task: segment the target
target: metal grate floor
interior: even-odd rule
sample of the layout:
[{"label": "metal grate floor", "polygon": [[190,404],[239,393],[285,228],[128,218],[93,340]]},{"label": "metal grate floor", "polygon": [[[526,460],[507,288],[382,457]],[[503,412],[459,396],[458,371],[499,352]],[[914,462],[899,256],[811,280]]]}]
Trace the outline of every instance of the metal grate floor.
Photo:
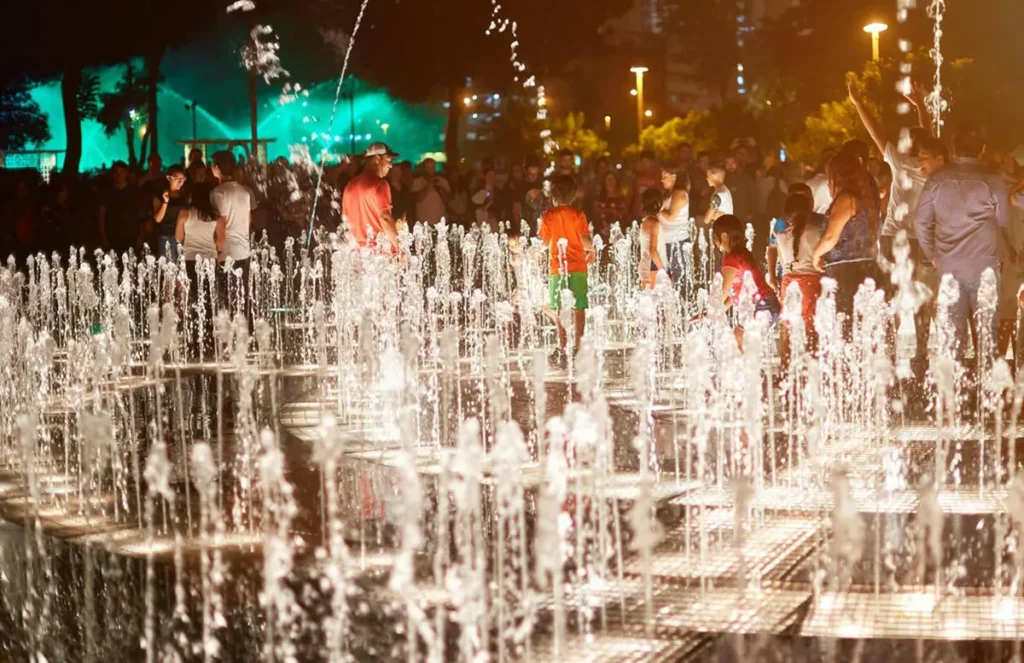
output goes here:
[{"label": "metal grate floor", "polygon": [[[725,582],[736,585],[744,575],[749,583],[769,578],[788,561],[801,552],[810,552],[819,531],[816,520],[791,518],[758,524],[745,536],[741,550],[737,548],[732,534],[717,537],[701,555],[699,548],[699,538],[692,531],[690,539],[691,550],[678,550],[681,534],[677,531],[673,533],[671,545],[678,549],[672,550],[664,546],[656,551],[651,562],[653,575],[660,581],[695,582],[704,577],[716,585]],[[642,561],[637,557],[631,557],[624,566],[625,573],[640,577],[644,572]]]},{"label": "metal grate floor", "polygon": [[938,602],[933,588],[919,588],[911,592],[874,594],[862,593],[826,594],[811,603],[810,613],[804,623],[801,632],[803,636],[853,638],[918,638],[936,640],[1014,640],[1024,638],[1024,597],[965,596],[947,596]]}]

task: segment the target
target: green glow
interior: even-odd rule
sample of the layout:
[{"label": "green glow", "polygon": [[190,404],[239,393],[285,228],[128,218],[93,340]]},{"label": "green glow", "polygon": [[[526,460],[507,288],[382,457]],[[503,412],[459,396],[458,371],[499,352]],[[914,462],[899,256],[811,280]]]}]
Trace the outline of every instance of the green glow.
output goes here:
[{"label": "green glow", "polygon": [[[358,83],[354,106],[355,114],[356,151],[361,152],[369,142],[384,140],[405,159],[417,161],[423,153],[440,150],[445,119],[442,110],[409,105],[388,95],[386,91]],[[295,144],[308,146],[315,158],[319,144],[310,142],[313,133],[327,132],[337,81],[326,81],[309,88],[309,96],[301,96],[291,103],[279,105],[275,88],[265,90],[266,97],[259,102],[258,137],[276,139],[269,147],[269,157],[289,156],[289,146]],[[166,163],[178,161],[184,152],[174,141],[192,139],[192,111],[185,107],[193,98],[188,90],[179,91],[161,83],[158,97],[161,155]],[[82,171],[95,169],[116,160],[127,160],[127,148],[123,131],[109,138],[98,123],[88,119],[82,125],[83,139]],[[59,80],[35,87],[30,94],[49,117],[51,140],[36,149],[64,150],[66,142]],[[200,139],[244,139],[250,136],[249,125],[233,126],[223,122],[203,108],[202,98],[217,93],[210,90],[198,90],[197,133]],[[349,99],[340,99],[331,139],[338,136],[337,151],[347,153],[351,145],[349,138],[351,122]],[[124,69],[113,67],[98,71],[101,91],[113,91]],[[386,139],[381,124],[389,125]]]}]

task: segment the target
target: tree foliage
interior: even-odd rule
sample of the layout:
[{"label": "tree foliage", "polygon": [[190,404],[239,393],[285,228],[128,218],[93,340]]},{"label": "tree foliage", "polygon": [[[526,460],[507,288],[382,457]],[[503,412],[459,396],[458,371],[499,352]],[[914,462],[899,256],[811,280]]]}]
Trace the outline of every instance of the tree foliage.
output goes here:
[{"label": "tree foliage", "polygon": [[129,62],[123,77],[119,82],[114,92],[100,94],[100,107],[95,119],[103,126],[107,136],[113,136],[119,131],[125,131],[126,144],[130,163],[134,165],[137,161],[135,150],[135,128],[147,123],[146,107],[149,97],[147,89],[138,82],[133,66]]},{"label": "tree foliage", "polygon": [[[83,86],[90,81],[82,70],[124,62],[133,57],[147,55],[155,49],[178,46],[197,34],[196,26],[212,25],[225,9],[221,2],[208,0],[181,0],[177,2],[158,2],[126,3],[121,0],[50,0],[46,2],[19,3],[17,19],[17,38],[0,40],[0,80],[13,80],[25,73],[35,79],[60,79],[67,142],[64,166],[66,172],[77,173],[81,154],[81,121],[100,110],[89,100],[98,100],[97,95]],[[37,45],[44,44],[49,47],[26,47],[26,44]]]},{"label": "tree foliage", "polygon": [[626,149],[626,156],[632,156],[642,150],[653,150],[658,160],[671,160],[677,158],[679,146],[685,142],[691,144],[695,151],[714,150],[719,144],[719,134],[714,113],[710,110],[691,110],[685,116],[672,118],[660,126],[649,126],[644,129],[639,147],[635,144]]},{"label": "tree foliage", "polygon": [[46,142],[50,137],[46,114],[42,112],[39,106],[29,95],[30,84],[27,78],[21,77],[0,84],[0,151],[14,151],[23,149],[29,145],[39,145]]},{"label": "tree foliage", "polygon": [[817,163],[824,148],[839,146],[849,140],[856,138],[864,140],[866,135],[852,102],[848,98],[841,101],[828,102],[821,105],[817,113],[806,118],[803,129],[794,141],[788,144],[788,152],[791,157],[799,161],[810,164]]},{"label": "tree foliage", "polygon": [[607,154],[609,144],[604,140],[593,130],[585,126],[585,115],[581,112],[569,114],[563,118],[557,118],[550,123],[551,137],[562,149],[568,148],[584,159],[596,158]]},{"label": "tree foliage", "polygon": [[77,99],[78,113],[82,119],[96,119],[100,109],[100,97],[101,95],[99,77],[95,74],[90,72],[83,72],[81,84],[79,85]]}]

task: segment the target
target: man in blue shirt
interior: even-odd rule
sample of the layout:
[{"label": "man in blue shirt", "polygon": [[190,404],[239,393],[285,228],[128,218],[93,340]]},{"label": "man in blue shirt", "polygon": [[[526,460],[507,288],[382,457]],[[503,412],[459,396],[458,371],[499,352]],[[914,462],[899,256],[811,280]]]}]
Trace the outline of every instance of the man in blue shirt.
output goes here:
[{"label": "man in blue shirt", "polygon": [[[940,279],[949,273],[959,285],[959,299],[950,312],[958,343],[958,355],[962,357],[966,347],[968,324],[979,308],[978,293],[982,275],[986,269],[993,269],[998,280],[1000,272],[1000,246],[1003,240],[999,234],[1009,227],[1009,200],[1006,185],[1000,176],[985,169],[979,161],[985,149],[985,143],[979,131],[973,128],[964,128],[954,136],[953,144],[955,155],[952,164],[938,171],[927,180],[919,199],[914,221],[914,227],[923,255],[935,265]],[[996,339],[999,313],[993,316],[992,339]]]}]

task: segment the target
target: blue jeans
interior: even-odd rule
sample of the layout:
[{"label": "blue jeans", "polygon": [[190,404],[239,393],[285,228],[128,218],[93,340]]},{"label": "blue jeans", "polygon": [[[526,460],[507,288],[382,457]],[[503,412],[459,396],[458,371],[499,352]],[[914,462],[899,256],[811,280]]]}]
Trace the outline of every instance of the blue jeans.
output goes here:
[{"label": "blue jeans", "polygon": [[168,261],[176,263],[178,258],[178,243],[174,235],[170,236],[158,236],[157,241],[157,257],[165,257]]},{"label": "blue jeans", "polygon": [[[957,357],[962,358],[966,351],[970,323],[977,324],[977,318],[979,310],[978,296],[981,283],[981,274],[976,277],[967,279],[954,277],[959,287],[959,297],[956,303],[950,308],[949,315],[954,328],[957,342]],[[998,326],[1000,318],[998,307],[998,297],[1000,286],[1000,276],[997,270],[995,288],[996,300],[989,331],[993,350],[998,337]],[[980,329],[975,329],[975,341],[977,342]]]}]

